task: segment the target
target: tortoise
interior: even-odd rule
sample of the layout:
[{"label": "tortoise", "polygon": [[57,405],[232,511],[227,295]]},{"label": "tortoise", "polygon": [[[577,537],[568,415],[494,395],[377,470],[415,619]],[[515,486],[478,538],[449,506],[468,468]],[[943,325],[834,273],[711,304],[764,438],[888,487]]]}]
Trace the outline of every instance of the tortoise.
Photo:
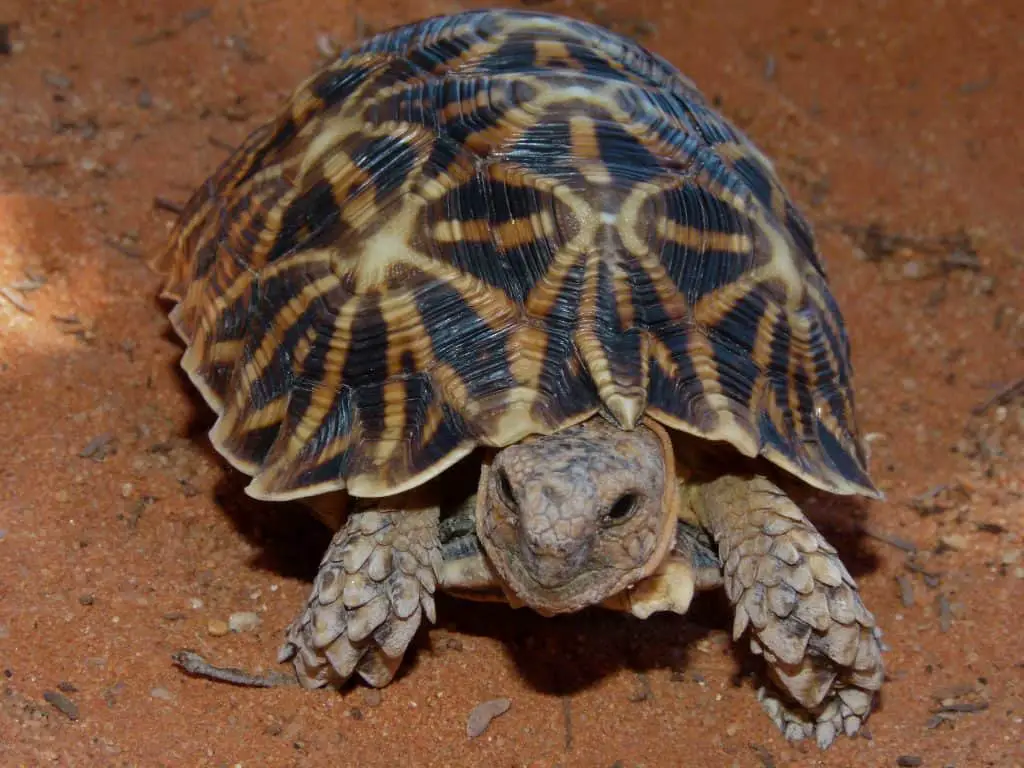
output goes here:
[{"label": "tortoise", "polygon": [[842,732],[854,735],[868,716],[883,677],[880,634],[842,560],[792,498],[803,487],[842,496],[878,497],[857,427],[848,336],[812,231],[763,153],[666,60],[601,26],[556,15],[498,9],[435,17],[382,32],[346,50],[299,86],[274,119],[255,130],[191,197],[156,265],[165,272],[172,325],[187,347],[180,363],[218,417],[209,437],[230,464],[251,477],[246,493],[262,500],[305,500],[335,529],[306,606],[288,630],[280,655],[306,687],[338,686],[356,674],[375,687],[389,684],[424,617],[435,622],[435,590],[558,614],[600,605],[644,617],[660,610],[686,614],[695,590],[724,587],[734,613],[733,639],[747,637],[769,673],[758,697],[773,721],[791,741],[813,736],[824,749]]}]

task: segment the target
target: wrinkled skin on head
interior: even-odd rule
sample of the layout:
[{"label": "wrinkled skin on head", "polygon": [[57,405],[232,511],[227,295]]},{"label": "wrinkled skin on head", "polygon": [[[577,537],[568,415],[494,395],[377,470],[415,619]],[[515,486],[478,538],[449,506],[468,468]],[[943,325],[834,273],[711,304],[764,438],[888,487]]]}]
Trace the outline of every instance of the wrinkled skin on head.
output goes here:
[{"label": "wrinkled skin on head", "polygon": [[670,441],[661,429],[641,426],[632,431],[624,431],[598,416],[584,423],[550,436],[534,436],[498,452],[483,473],[477,500],[477,532],[511,602],[525,604],[545,615],[574,611],[597,604],[651,574],[663,560],[673,540],[676,520],[674,466]]}]

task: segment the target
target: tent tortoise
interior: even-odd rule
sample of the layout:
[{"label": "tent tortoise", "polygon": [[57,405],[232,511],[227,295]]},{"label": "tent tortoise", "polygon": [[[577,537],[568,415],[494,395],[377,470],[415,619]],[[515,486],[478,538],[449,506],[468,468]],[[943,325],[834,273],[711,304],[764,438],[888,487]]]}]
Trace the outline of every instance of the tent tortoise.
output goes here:
[{"label": "tent tortoise", "polygon": [[[695,589],[723,586],[736,615],[732,633],[764,658],[772,687],[759,692],[766,711],[790,740],[814,736],[822,746],[861,727],[883,678],[879,632],[836,553],[783,489],[789,479],[838,495],[877,496],[857,432],[848,338],[810,227],[787,195],[767,158],[664,59],[599,26],[545,13],[485,10],[433,18],[379,34],[343,53],[298,88],[276,118],[254,132],[191,198],[161,259],[174,328],[188,346],[181,363],[218,417],[210,438],[230,463],[253,478],[246,490],[258,500],[307,500],[337,527],[305,609],[289,629],[282,651],[306,686],[337,684],[356,673],[375,687],[388,684],[423,617],[435,621],[434,590],[505,599],[549,615],[601,604],[645,617],[656,611],[686,612]],[[475,484],[456,505],[441,502],[453,471],[470,466]]]}]

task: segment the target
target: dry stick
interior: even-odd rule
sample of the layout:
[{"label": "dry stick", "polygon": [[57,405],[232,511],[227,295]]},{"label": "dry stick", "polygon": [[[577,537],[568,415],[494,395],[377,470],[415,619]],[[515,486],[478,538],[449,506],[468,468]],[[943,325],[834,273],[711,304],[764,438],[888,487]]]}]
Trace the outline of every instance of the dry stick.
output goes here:
[{"label": "dry stick", "polygon": [[156,210],[163,210],[179,216],[184,210],[183,206],[168,199],[157,196],[153,201],[153,205]]},{"label": "dry stick", "polygon": [[574,740],[571,706],[571,700],[569,696],[563,696],[562,703],[564,726],[564,747],[566,751],[572,751]]},{"label": "dry stick", "polygon": [[236,146],[215,136],[211,135],[208,138],[208,143],[212,146],[227,152],[235,152]]},{"label": "dry stick", "polygon": [[1024,393],[1024,377],[1010,383],[1003,387],[995,394],[979,405],[972,409],[972,415],[981,415],[995,405],[1000,405],[1007,402],[1018,394]]},{"label": "dry stick", "polygon": [[0,295],[14,306],[15,308],[28,315],[33,315],[34,311],[32,307],[20,297],[19,292],[7,286],[0,286]]},{"label": "dry stick", "polygon": [[298,680],[294,676],[272,671],[264,675],[260,675],[236,668],[215,666],[193,651],[182,649],[171,655],[173,662],[189,674],[221,682],[247,687],[258,687],[265,688],[295,686],[299,685]]},{"label": "dry stick", "polygon": [[132,248],[121,243],[111,237],[105,237],[103,243],[127,258],[138,259],[142,258],[142,253],[136,249]]},{"label": "dry stick", "polygon": [[917,548],[915,544],[907,540],[892,534],[877,530],[865,523],[861,523],[856,527],[860,532],[869,537],[885,543],[909,553],[913,553],[917,552]]}]

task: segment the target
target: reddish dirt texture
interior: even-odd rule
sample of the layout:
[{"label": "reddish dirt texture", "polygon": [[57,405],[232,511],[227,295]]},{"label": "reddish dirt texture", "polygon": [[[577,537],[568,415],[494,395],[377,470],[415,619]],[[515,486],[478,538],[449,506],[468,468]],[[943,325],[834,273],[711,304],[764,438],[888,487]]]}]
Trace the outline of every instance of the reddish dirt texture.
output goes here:
[{"label": "reddish dirt texture", "polygon": [[[172,336],[146,259],[160,248],[173,219],[153,198],[178,202],[322,60],[323,50],[398,23],[470,7],[447,1],[157,0],[151,2],[4,0],[0,11],[0,229],[0,761],[3,765],[280,766],[1002,766],[1024,766],[1024,395],[1008,386],[1024,376],[1024,69],[1024,9],[1014,0],[869,0],[853,3],[736,0],[549,2],[542,9],[593,19],[636,37],[680,67],[773,157],[786,184],[815,225],[853,341],[860,415],[885,501],[853,505],[815,495],[807,510],[841,551],[885,633],[888,680],[865,737],[839,739],[831,749],[787,744],[758,708],[750,667],[728,641],[729,616],[720,597],[703,596],[690,617],[657,616],[645,622],[599,612],[546,620],[523,611],[443,600],[438,625],[422,632],[398,680],[378,695],[358,686],[343,692],[240,688],[185,676],[171,664],[171,652],[187,646],[220,663],[270,670],[284,629],[305,599],[327,536],[300,506],[260,504],[243,495],[244,480],[207,445],[211,414],[176,367],[182,348]],[[466,721],[475,704],[508,697],[512,707],[476,739],[467,738]],[[224,634],[222,623],[239,611],[257,614],[258,627]]]}]

